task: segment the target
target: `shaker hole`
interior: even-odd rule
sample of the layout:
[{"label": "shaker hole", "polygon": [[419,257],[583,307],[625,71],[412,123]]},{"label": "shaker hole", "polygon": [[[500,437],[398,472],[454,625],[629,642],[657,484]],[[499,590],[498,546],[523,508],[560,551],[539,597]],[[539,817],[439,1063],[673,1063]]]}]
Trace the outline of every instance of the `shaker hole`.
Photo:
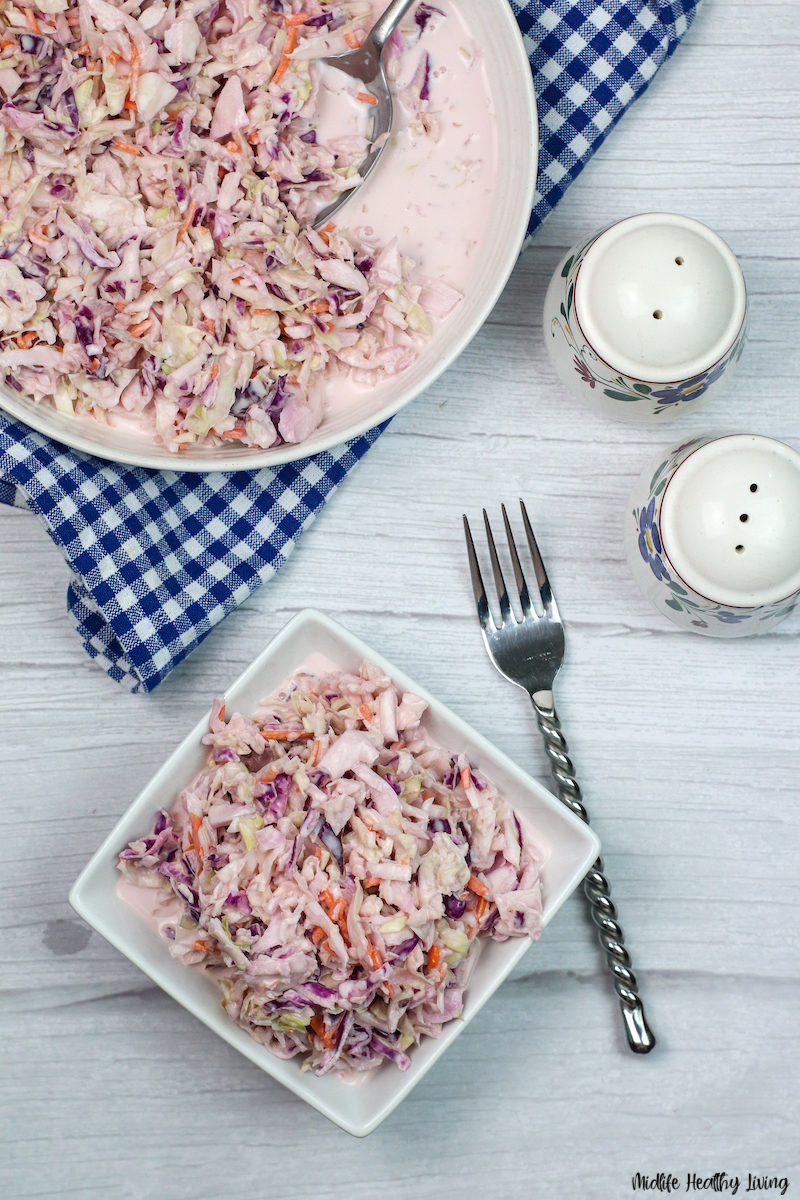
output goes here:
[{"label": "shaker hole", "polygon": [[745,548],[742,544],[738,544],[735,548],[735,551],[740,554],[743,553]]},{"label": "shaker hole", "polygon": [[661,320],[663,316],[662,310],[658,309],[652,313],[654,319]]},{"label": "shaker hole", "polygon": [[739,519],[741,523],[746,523],[749,519],[749,518],[748,514],[744,513],[740,515]]},{"label": "shaker hole", "polygon": [[677,256],[674,261],[679,266],[684,264],[684,258],[680,256]]},{"label": "shaker hole", "polygon": [[758,489],[758,485],[754,483],[750,485],[750,489],[751,493],[755,493]]}]

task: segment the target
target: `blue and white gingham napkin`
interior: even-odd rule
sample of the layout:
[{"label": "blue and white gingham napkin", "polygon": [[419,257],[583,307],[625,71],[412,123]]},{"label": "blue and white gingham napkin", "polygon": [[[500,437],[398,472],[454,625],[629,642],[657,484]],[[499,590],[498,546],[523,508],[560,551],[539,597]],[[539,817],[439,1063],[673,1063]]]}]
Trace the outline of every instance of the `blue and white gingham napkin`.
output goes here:
[{"label": "blue and white gingham napkin", "polygon": [[[85,649],[114,678],[132,691],[151,691],[232,610],[280,569],[299,538],[343,478],[381,433],[385,425],[337,449],[273,469],[204,476],[123,468],[71,451],[0,414],[0,501],[35,511],[73,571],[66,602]],[[529,232],[537,229],[631,102],[644,91],[661,64],[673,53],[694,16],[697,0],[530,0],[525,5],[510,0],[529,54],[537,96],[540,125],[539,176]]]}]

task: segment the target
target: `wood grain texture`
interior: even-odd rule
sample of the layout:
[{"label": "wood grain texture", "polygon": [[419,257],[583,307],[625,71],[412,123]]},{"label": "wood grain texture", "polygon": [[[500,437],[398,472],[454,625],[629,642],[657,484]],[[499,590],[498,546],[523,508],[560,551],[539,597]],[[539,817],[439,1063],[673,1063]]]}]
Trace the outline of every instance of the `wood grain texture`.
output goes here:
[{"label": "wood grain texture", "polygon": [[[0,656],[3,738],[0,1006],[4,1043],[0,1090],[2,1196],[196,1200],[282,1196],[288,1200],[479,1196],[494,1200],[613,1200],[628,1195],[634,1171],[786,1173],[800,1189],[799,909],[800,615],[759,638],[727,643],[684,634],[649,607],[628,576],[620,539],[628,489],[673,432],[612,424],[569,399],[553,375],[541,341],[541,307],[548,278],[564,249],[585,233],[632,212],[666,208],[704,219],[727,239],[742,261],[751,302],[751,335],[738,375],[718,402],[673,426],[674,436],[745,429],[800,444],[798,319],[800,66],[796,3],[703,0],[692,32],[640,102],[627,114],[527,250],[491,318],[456,365],[395,421],[303,538],[283,572],[226,621],[151,697],[129,696],[86,658],[65,611],[68,569],[32,515],[0,508]],[[462,547],[459,515],[525,496],[568,627],[568,657],[559,682],[559,706],[660,1045],[646,1060],[628,1055],[583,903],[573,897],[477,1020],[381,1129],[361,1143],[331,1126],[195,1021],[70,912],[66,892],[91,852],[208,703],[298,608],[319,606],[367,640],[544,781],[547,767],[527,701],[492,670],[479,642]]]}]

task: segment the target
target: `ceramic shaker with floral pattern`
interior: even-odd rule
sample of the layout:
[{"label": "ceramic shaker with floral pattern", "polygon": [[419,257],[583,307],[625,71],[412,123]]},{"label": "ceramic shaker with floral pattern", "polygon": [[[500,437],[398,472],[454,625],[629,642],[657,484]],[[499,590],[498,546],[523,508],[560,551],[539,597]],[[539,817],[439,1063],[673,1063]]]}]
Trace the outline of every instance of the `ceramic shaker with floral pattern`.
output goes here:
[{"label": "ceramic shaker with floral pattern", "polygon": [[791,612],[800,594],[800,453],[780,441],[761,436],[737,434],[719,437],[703,436],[671,446],[652,462],[633,489],[625,521],[626,554],[633,577],[658,610],[685,629],[716,637],[740,637],[773,627]]},{"label": "ceramic shaker with floral pattern", "polygon": [[747,322],[746,286],[737,259],[722,238],[697,220],[669,213],[647,213],[619,221],[570,250],[554,272],[544,303],[544,338],[552,363],[561,380],[575,395],[620,420],[638,424],[667,421],[706,402],[724,386],[744,348]]}]

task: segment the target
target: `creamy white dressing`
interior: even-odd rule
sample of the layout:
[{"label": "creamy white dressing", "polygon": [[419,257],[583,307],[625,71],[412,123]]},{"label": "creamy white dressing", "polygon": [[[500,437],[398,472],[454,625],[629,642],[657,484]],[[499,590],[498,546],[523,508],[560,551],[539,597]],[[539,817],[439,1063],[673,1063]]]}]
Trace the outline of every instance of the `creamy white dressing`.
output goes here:
[{"label": "creamy white dressing", "polygon": [[[417,44],[403,54],[399,79],[392,83],[394,118],[392,136],[372,174],[334,220],[341,228],[349,228],[367,242],[382,246],[396,236],[401,253],[416,261],[411,283],[424,276],[437,279],[463,292],[467,289],[486,236],[493,207],[498,151],[496,117],[482,54],[454,0],[440,0],[444,17],[434,14]],[[321,139],[366,133],[369,106],[355,100],[349,93],[357,91],[353,82],[326,63],[320,72],[317,124]],[[425,53],[430,56],[429,109],[438,126],[438,138],[415,134],[413,116],[403,104],[403,95]],[[351,374],[339,373],[319,383],[326,417],[345,410],[355,398],[382,386],[357,383]],[[433,338],[441,322],[433,318]],[[378,13],[386,6],[379,0]]]}]

